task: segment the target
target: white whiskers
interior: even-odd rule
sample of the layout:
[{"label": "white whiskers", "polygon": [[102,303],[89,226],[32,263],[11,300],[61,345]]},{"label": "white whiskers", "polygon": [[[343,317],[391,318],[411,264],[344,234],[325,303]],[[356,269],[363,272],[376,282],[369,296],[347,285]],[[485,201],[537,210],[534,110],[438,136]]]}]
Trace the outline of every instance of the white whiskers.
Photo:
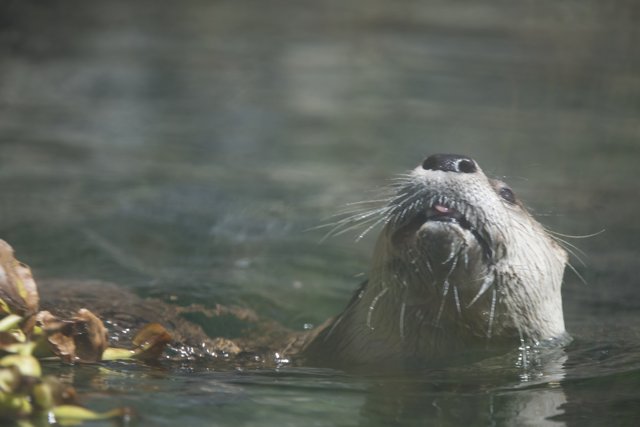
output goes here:
[{"label": "white whiskers", "polygon": [[372,316],[379,299],[385,295],[388,292],[389,288],[385,287],[382,291],[377,294],[372,301],[369,307],[366,324],[369,329],[373,330],[375,329],[372,325]]}]

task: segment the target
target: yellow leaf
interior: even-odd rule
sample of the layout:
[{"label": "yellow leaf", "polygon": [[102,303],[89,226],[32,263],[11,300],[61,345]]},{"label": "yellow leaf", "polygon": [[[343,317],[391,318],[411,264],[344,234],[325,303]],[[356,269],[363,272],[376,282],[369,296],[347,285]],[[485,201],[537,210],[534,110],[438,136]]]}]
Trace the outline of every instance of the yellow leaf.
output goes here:
[{"label": "yellow leaf", "polygon": [[71,425],[79,421],[102,420],[114,418],[127,418],[131,416],[131,411],[127,408],[117,408],[107,412],[101,413],[95,412],[79,406],[71,405],[61,405],[52,408],[51,412],[54,416],[59,424],[64,425]]}]

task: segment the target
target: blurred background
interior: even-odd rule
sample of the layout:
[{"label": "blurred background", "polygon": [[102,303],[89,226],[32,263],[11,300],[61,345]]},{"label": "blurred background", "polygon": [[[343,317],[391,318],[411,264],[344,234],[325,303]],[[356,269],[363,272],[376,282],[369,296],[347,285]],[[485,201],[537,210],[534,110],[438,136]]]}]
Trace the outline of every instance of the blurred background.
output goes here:
[{"label": "blurred background", "polygon": [[[637,266],[640,235],[637,169],[640,158],[640,3],[633,0],[527,1],[350,0],[306,1],[203,0],[160,1],[3,0],[0,6],[0,234],[39,277],[111,280],[141,294],[188,302],[243,304],[298,330],[341,310],[366,270],[374,236],[355,244],[356,232],[319,243],[327,230],[313,228],[328,222],[349,203],[373,199],[394,175],[416,166],[429,154],[448,151],[475,157],[488,175],[505,179],[545,226],[568,235],[588,235],[606,230],[593,238],[567,239],[586,252],[571,261],[588,285],[568,270],[564,290],[568,330],[595,353],[623,348],[621,363],[607,372],[638,371],[640,352],[636,348],[640,306]],[[584,376],[593,374],[582,364]]]}]

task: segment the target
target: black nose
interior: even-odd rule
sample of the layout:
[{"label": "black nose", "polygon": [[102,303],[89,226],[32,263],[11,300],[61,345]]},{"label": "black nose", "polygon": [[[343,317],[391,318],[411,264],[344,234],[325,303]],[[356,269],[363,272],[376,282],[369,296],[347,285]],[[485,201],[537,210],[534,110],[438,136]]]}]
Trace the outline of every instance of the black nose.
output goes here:
[{"label": "black nose", "polygon": [[436,154],[430,156],[424,160],[422,167],[426,170],[436,170],[448,172],[469,173],[475,173],[477,170],[477,166],[473,159],[465,156],[450,154]]}]

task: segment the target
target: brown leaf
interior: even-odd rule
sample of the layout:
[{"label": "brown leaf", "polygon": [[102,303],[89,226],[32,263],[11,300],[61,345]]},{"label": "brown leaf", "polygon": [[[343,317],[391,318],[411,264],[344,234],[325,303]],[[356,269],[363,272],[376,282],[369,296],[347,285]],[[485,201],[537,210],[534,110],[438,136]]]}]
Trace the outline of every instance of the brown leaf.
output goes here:
[{"label": "brown leaf", "polygon": [[69,363],[78,362],[96,362],[101,360],[102,354],[108,345],[107,332],[101,320],[87,309],[80,309],[71,320],[62,320],[45,311],[38,313],[36,317],[37,324],[43,329],[54,354]]},{"label": "brown leaf", "polygon": [[108,342],[107,331],[102,321],[90,311],[86,309],[80,309],[72,320],[74,323],[74,339],[76,346],[76,356],[80,361],[87,362],[93,362],[100,361],[103,352],[108,346]]},{"label": "brown leaf", "polygon": [[143,327],[135,336],[132,341],[135,346],[134,350],[136,359],[151,360],[158,360],[167,344],[171,342],[172,337],[166,329],[161,325],[157,323],[152,323]]},{"label": "brown leaf", "polygon": [[49,336],[48,339],[49,344],[50,344],[55,355],[59,357],[64,361],[68,363],[73,363],[76,359],[76,352],[75,343],[72,337],[61,333],[56,333]]},{"label": "brown leaf", "polygon": [[73,326],[72,322],[59,319],[47,311],[42,311],[36,314],[36,324],[41,327],[46,336],[48,342],[53,353],[67,363],[73,363],[75,359],[76,353],[75,343],[72,337],[73,333]]},{"label": "brown leaf", "polygon": [[51,334],[62,331],[64,329],[69,329],[71,322],[62,320],[52,314],[48,311],[40,311],[35,315],[36,323],[42,329],[45,334]]},{"label": "brown leaf", "polygon": [[36,284],[33,278],[29,267],[15,259],[13,248],[3,240],[0,239],[0,316],[8,314],[17,314],[26,317],[33,315],[38,311],[39,302],[39,298]]}]

